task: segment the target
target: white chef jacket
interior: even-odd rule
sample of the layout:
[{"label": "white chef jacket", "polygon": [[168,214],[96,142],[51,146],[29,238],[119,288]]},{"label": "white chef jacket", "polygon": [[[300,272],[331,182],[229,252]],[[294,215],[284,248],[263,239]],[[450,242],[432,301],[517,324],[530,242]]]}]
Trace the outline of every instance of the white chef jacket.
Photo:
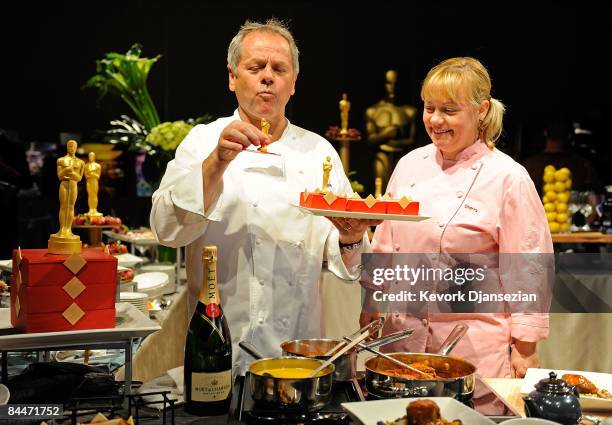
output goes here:
[{"label": "white chef jacket", "polygon": [[[237,111],[232,116],[219,119],[209,124],[195,126],[177,149],[175,159],[169,162],[159,188],[154,194],[150,219],[152,229],[160,243],[173,247],[186,246],[186,262],[188,286],[192,296],[196,298],[202,285],[202,250],[205,245],[216,245],[218,249],[217,273],[222,307],[226,315],[232,337],[234,371],[243,374],[253,360],[236,345],[241,340],[252,342],[265,356],[281,355],[280,343],[289,339],[322,337],[322,311],[319,281],[322,262],[326,257],[329,270],[342,279],[355,280],[359,278],[360,249],[348,255],[346,267],[342,259],[338,242],[339,232],[326,218],[312,215],[299,209],[300,192],[306,189],[313,191],[322,184],[324,158],[330,155],[333,165],[329,180],[331,190],[337,194],[351,194],[351,188],[338,156],[331,144],[318,135],[289,123],[280,139],[268,146],[268,151],[279,155],[242,152],[230,163],[223,176],[221,188],[211,205],[204,210],[202,163],[216,147],[221,132],[230,122],[241,119]],[[364,246],[368,247],[368,240],[364,235]]]}]

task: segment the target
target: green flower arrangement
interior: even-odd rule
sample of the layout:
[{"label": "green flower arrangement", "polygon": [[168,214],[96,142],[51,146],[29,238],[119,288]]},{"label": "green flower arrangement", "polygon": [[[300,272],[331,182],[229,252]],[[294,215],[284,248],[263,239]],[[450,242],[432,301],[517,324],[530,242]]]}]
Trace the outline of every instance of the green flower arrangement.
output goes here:
[{"label": "green flower arrangement", "polygon": [[[163,173],[166,163],[173,158],[176,149],[191,129],[197,124],[210,122],[212,118],[208,113],[196,119],[190,118],[185,120],[161,122],[154,103],[147,88],[147,80],[152,67],[162,56],[158,55],[152,58],[142,57],[142,46],[136,42],[125,54],[112,52],[108,53],[101,59],[96,61],[96,73],[84,84],[83,89],[92,88],[97,89],[99,95],[98,102],[109,93],[119,97],[129,106],[136,118],[121,114],[119,119],[110,121],[110,128],[104,132],[103,139],[112,144],[122,144],[132,151],[145,152],[156,164],[157,170]],[[159,182],[159,178],[156,178],[155,187]]]},{"label": "green flower arrangement", "polygon": [[97,88],[99,95],[99,101],[108,93],[118,96],[125,101],[145,128],[149,131],[160,123],[159,115],[147,89],[147,78],[152,67],[159,59],[161,55],[151,58],[140,57],[142,46],[136,42],[125,54],[111,52],[106,54],[104,58],[96,61],[96,74],[87,81],[83,88]]}]

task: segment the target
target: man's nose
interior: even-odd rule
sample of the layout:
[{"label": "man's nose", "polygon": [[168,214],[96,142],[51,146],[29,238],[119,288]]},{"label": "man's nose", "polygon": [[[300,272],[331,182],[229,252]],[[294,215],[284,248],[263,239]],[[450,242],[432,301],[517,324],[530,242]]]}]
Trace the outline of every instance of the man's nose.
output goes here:
[{"label": "man's nose", "polygon": [[274,81],[273,74],[272,70],[270,65],[268,65],[262,70],[261,79],[262,84],[267,85],[267,86],[273,84]]}]

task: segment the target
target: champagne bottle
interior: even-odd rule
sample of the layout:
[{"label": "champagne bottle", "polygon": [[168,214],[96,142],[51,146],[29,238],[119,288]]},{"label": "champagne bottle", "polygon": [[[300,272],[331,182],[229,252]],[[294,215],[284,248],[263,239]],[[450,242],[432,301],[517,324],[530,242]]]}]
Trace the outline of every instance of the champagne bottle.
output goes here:
[{"label": "champagne bottle", "polygon": [[232,390],[232,349],[230,333],[220,302],[216,271],[217,255],[217,246],[205,246],[203,250],[203,285],[200,291],[199,299],[188,329],[185,348],[184,377],[184,386],[185,410],[189,413],[201,416],[218,415],[229,412]]}]

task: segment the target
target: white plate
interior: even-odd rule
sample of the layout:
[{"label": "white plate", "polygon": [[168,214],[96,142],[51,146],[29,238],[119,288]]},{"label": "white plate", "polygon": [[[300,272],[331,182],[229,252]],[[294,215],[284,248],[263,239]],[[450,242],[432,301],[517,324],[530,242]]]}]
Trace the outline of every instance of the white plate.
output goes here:
[{"label": "white plate", "polygon": [[300,206],[299,208],[305,211],[318,216],[351,218],[362,219],[373,219],[401,221],[422,221],[430,218],[429,216],[413,215],[391,214],[375,213],[355,212],[335,210],[329,210],[310,208]]},{"label": "white plate", "polygon": [[6,405],[8,402],[10,398],[10,393],[8,387],[2,384],[0,384],[0,405]]},{"label": "white plate", "polygon": [[118,265],[120,266],[129,267],[133,267],[137,264],[141,263],[145,261],[146,260],[142,258],[129,253],[125,253],[123,254],[115,255],[115,256],[118,260]]},{"label": "white plate", "polygon": [[[555,371],[558,379],[562,379],[562,375],[566,373],[583,375],[599,388],[612,392],[612,374],[594,372],[551,369],[529,368],[523,380],[520,392],[523,396],[527,395],[535,389],[535,385],[542,379],[549,378],[550,371]],[[583,410],[612,411],[612,399],[604,399],[596,397],[580,395],[580,403]]]},{"label": "white plate", "polygon": [[414,400],[425,399],[433,400],[439,406],[442,417],[448,421],[459,419],[465,424],[474,425],[494,425],[494,422],[472,409],[452,398],[446,397],[437,397],[433,398],[415,398],[393,399],[346,403],[341,404],[343,409],[347,411],[358,424],[367,425],[375,425],[380,421],[392,421],[405,416],[407,405]]}]

